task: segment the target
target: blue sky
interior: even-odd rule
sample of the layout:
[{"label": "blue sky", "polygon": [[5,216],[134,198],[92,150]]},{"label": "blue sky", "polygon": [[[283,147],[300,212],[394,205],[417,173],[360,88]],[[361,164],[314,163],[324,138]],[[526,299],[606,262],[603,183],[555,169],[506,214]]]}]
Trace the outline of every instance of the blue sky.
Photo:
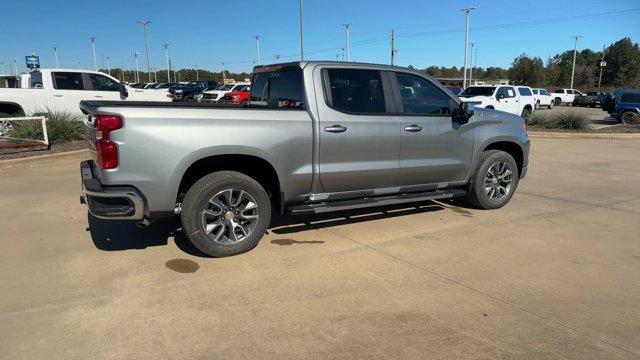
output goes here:
[{"label": "blue sky", "polygon": [[[56,1],[33,0],[26,2],[7,0],[0,7],[0,61],[4,61],[6,73],[11,58],[17,57],[19,68],[24,69],[24,56],[35,52],[40,55],[42,67],[54,66],[52,46],[58,46],[60,62],[64,67],[77,68],[79,62],[84,69],[94,67],[89,36],[95,36],[99,67],[109,55],[112,67],[133,68],[133,51],[141,52],[140,65],[144,69],[144,44],[142,27],[135,22],[143,18],[153,21],[149,28],[150,56],[152,65],[160,69],[165,68],[163,44],[167,42],[174,67],[182,68],[195,66],[218,71],[223,61],[231,71],[250,70],[256,57],[255,35],[261,35],[261,63],[276,63],[275,54],[282,54],[281,61],[299,60],[298,0],[192,1],[124,1],[116,0],[104,1],[78,0]],[[305,54],[307,59],[334,60],[344,46],[344,22],[351,22],[351,60],[388,64],[390,56],[389,33],[394,28],[397,34],[398,64],[423,68],[430,65],[461,66],[463,61],[464,41],[464,15],[458,10],[466,5],[478,6],[471,16],[470,40],[476,42],[478,51],[477,65],[508,67],[514,58],[523,52],[546,59],[550,56],[573,47],[572,35],[583,35],[577,47],[598,49],[623,37],[631,37],[634,42],[640,41],[640,0],[599,1],[587,0],[518,1],[486,0],[453,1],[405,0],[392,2],[379,0],[305,0]]]}]

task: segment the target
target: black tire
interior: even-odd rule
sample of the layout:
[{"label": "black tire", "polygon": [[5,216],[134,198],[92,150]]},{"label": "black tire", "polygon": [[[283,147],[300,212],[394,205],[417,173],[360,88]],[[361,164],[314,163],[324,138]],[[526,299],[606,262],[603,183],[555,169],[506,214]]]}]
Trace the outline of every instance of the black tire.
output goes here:
[{"label": "black tire", "polygon": [[622,113],[619,117],[619,121],[624,124],[636,123],[635,122],[635,118],[639,116],[640,116],[639,114],[633,111],[629,110],[627,110]]},{"label": "black tire", "polygon": [[532,114],[532,113],[531,109],[527,108],[526,108],[524,109],[523,110],[521,116],[525,121],[526,122],[528,123],[529,120]]},{"label": "black tire", "polygon": [[561,105],[561,99],[559,98],[555,98],[554,101],[555,105],[557,106]]},{"label": "black tire", "polygon": [[[251,177],[235,171],[220,171],[205,176],[196,182],[188,191],[182,203],[181,218],[184,232],[193,245],[205,254],[215,257],[222,257],[236,255],[253,249],[261,239],[267,230],[271,216],[271,204],[268,196],[263,187]],[[222,244],[217,242],[205,232],[203,221],[203,214],[213,196],[228,188],[242,190],[249,194],[257,202],[257,225],[246,237],[232,244]]]},{"label": "black tire", "polygon": [[[489,150],[482,153],[476,169],[469,185],[467,196],[467,201],[474,206],[483,209],[497,209],[507,204],[511,199],[517,188],[519,177],[517,164],[511,155],[501,150]],[[512,172],[511,181],[511,186],[506,196],[500,199],[493,199],[488,196],[485,191],[485,178],[489,169],[498,162],[507,163]]]}]

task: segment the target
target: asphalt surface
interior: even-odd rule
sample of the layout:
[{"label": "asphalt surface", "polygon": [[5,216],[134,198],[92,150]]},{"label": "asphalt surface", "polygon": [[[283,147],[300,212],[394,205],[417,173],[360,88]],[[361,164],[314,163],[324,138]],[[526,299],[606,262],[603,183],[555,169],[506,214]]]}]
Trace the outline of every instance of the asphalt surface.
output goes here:
[{"label": "asphalt surface", "polygon": [[130,223],[106,222],[88,218],[85,208],[78,203],[79,187],[78,163],[84,156],[56,159],[0,170],[0,347],[0,359],[188,358],[229,359],[247,358],[278,359],[379,358],[383,359],[480,358],[640,359],[640,189],[638,185],[640,140],[534,138],[529,173],[509,205],[497,211],[478,211],[462,204],[432,202],[316,217],[279,219],[255,250],[242,255],[223,259],[204,258],[189,245],[172,220],[142,231]]}]

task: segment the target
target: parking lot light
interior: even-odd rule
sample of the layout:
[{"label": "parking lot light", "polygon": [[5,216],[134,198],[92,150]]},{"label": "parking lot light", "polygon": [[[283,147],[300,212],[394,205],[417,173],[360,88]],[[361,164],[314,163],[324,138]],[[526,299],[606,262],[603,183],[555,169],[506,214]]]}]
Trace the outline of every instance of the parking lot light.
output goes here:
[{"label": "parking lot light", "polygon": [[136,22],[143,25],[144,37],[145,46],[146,58],[148,73],[148,77],[150,83],[151,81],[151,69],[149,59],[149,54],[147,40],[147,26],[152,22],[148,20],[139,20]]},{"label": "parking lot light", "polygon": [[54,56],[57,70],[58,69],[60,68],[59,66],[57,50],[58,48],[59,47],[55,46],[53,48]]},{"label": "parking lot light", "polygon": [[476,9],[476,7],[470,7],[468,6],[463,9],[459,10],[465,12],[465,26],[464,49],[464,62],[463,85],[463,90],[467,86],[468,52],[467,54],[468,46],[469,24],[469,19],[470,11]]},{"label": "parking lot light", "polygon": [[257,50],[256,56],[256,60],[255,64],[258,65],[260,65],[260,44],[259,46],[260,35],[255,35],[257,36],[254,36],[256,40],[256,52]]},{"label": "parking lot light", "polygon": [[349,46],[350,48],[349,30],[352,23],[346,23],[342,25],[345,27],[345,39],[346,47],[345,45],[346,53],[346,61],[348,62],[350,61]]},{"label": "parking lot light", "polygon": [[573,62],[572,67],[571,80],[570,89],[574,89],[574,85],[575,65],[576,61],[577,45],[577,40],[583,36],[577,35],[575,36],[571,37],[574,38],[574,47]]},{"label": "parking lot light", "polygon": [[98,70],[97,63],[96,53],[95,46],[95,37],[91,36],[90,39],[92,46],[93,57],[94,63],[94,70],[96,71]]},{"label": "parking lot light", "polygon": [[166,60],[167,68],[167,82],[171,82],[170,73],[170,69],[171,67],[168,52],[169,43],[166,43],[162,45],[164,47],[165,51]]}]

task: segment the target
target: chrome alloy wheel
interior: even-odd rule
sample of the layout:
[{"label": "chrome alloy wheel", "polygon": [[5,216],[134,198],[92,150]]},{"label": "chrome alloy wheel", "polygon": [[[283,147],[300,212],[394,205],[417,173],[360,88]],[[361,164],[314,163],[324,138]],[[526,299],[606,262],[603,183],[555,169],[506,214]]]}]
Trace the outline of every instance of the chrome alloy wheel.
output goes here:
[{"label": "chrome alloy wheel", "polygon": [[502,161],[498,161],[490,166],[486,174],[484,183],[486,196],[491,200],[499,201],[501,200],[510,194],[512,188],[513,178],[513,172],[510,165],[506,162]]},{"label": "chrome alloy wheel", "polygon": [[210,199],[202,213],[202,222],[203,228],[208,237],[215,242],[224,245],[235,244],[247,238],[255,229],[258,223],[258,206],[256,200],[248,193],[239,189],[226,189],[219,192]]}]

